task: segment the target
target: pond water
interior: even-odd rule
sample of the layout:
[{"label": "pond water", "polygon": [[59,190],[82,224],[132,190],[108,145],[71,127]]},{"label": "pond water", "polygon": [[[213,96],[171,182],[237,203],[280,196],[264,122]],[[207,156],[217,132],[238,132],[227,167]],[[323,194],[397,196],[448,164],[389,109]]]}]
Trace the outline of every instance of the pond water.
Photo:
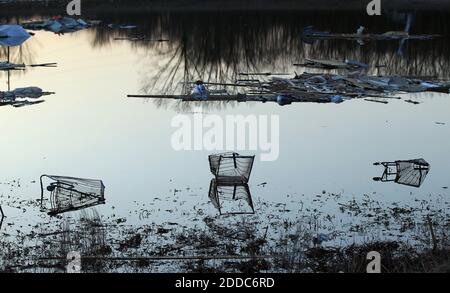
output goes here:
[{"label": "pond water", "polygon": [[[341,16],[322,12],[317,14],[291,13],[252,13],[216,14],[94,15],[106,23],[129,23],[138,25],[137,30],[115,30],[102,26],[64,35],[40,31],[20,48],[11,48],[11,61],[30,63],[58,62],[58,68],[35,68],[22,72],[12,72],[10,78],[10,88],[37,86],[57,94],[45,97],[45,103],[22,108],[0,107],[0,121],[2,128],[0,187],[0,202],[7,217],[4,222],[17,225],[26,230],[26,224],[49,220],[47,216],[31,208],[25,212],[7,198],[36,201],[40,196],[39,178],[42,174],[63,175],[104,180],[106,204],[95,208],[103,215],[126,217],[129,224],[176,221],[192,227],[197,219],[187,215],[190,211],[202,208],[205,215],[216,217],[218,212],[209,201],[208,192],[211,176],[207,158],[211,151],[175,151],[170,144],[175,130],[171,125],[172,118],[180,114],[191,116],[198,109],[174,103],[157,103],[148,100],[127,98],[127,94],[160,93],[177,92],[182,81],[208,80],[233,82],[239,72],[303,72],[304,68],[291,65],[306,58],[349,58],[387,66],[374,70],[373,74],[436,75],[442,78],[448,77],[448,39],[407,42],[401,57],[398,53],[398,42],[370,42],[362,46],[352,41],[327,41],[310,44],[301,43],[300,33],[305,25],[312,24],[321,29],[339,32],[353,32],[362,22],[373,32],[402,29],[404,16],[397,14],[384,16],[375,20],[355,14]],[[417,105],[390,99],[388,104],[371,103],[363,100],[352,100],[339,104],[299,103],[281,107],[274,103],[248,103],[210,104],[202,109],[204,113],[221,115],[278,115],[280,124],[278,160],[260,161],[260,151],[238,151],[243,154],[255,154],[256,158],[249,184],[256,212],[262,211],[264,203],[281,203],[289,212],[287,218],[300,215],[299,200],[314,208],[316,195],[342,194],[350,198],[360,199],[365,195],[382,202],[412,205],[419,200],[435,201],[436,205],[448,211],[450,152],[450,100],[447,94],[423,93],[403,96],[421,103]],[[372,162],[424,158],[431,164],[431,170],[421,188],[372,181],[384,171]],[[414,33],[448,33],[448,17],[436,13],[433,24],[426,21],[429,16],[417,14],[413,26]],[[113,37],[145,35],[151,38],[169,38],[169,43],[115,41]],[[323,213],[336,214],[337,206],[333,204],[319,206]],[[143,206],[148,207],[147,217],[133,211]],[[6,89],[7,75],[2,72],[0,90]],[[351,216],[341,215],[345,221],[352,221]],[[16,18],[9,17],[3,21],[15,22]],[[20,20],[47,17],[40,15]],[[11,226],[5,225],[1,228],[7,232]]]}]

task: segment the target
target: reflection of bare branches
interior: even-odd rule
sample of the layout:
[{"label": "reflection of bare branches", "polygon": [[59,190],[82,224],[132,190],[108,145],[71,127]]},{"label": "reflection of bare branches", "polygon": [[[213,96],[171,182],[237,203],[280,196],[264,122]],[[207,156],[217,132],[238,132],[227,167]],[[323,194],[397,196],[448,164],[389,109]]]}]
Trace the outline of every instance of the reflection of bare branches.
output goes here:
[{"label": "reflection of bare branches", "polygon": [[[103,24],[89,30],[92,35],[92,47],[97,48],[125,42],[144,55],[139,59],[142,64],[141,91],[145,93],[189,93],[190,83],[198,79],[222,83],[236,81],[239,72],[271,71],[292,73],[302,68],[291,67],[293,63],[301,62],[304,58],[327,59],[352,59],[367,63],[372,67],[368,74],[431,76],[446,77],[450,76],[447,70],[450,64],[449,48],[450,43],[447,38],[425,41],[409,40],[401,43],[388,41],[382,42],[368,42],[362,47],[355,42],[338,40],[321,41],[310,44],[302,43],[301,36],[304,26],[313,25],[320,30],[327,30],[335,32],[354,32],[358,25],[364,25],[370,33],[378,33],[395,30],[411,30],[411,33],[427,33],[449,35],[448,14],[422,12],[415,14],[413,18],[402,12],[373,19],[354,12],[342,12],[338,14],[330,12],[248,12],[205,12],[139,13],[125,14],[120,12],[108,14],[100,13],[95,17],[102,20]],[[178,110],[189,109],[192,103],[182,104],[159,100],[154,101],[158,107],[173,107]],[[114,38],[127,38],[168,39],[168,42],[114,40]],[[137,29],[110,29],[108,23],[137,25]],[[31,62],[24,57],[32,58],[32,52],[22,52],[22,57],[17,56],[15,61]],[[211,107],[220,105],[216,103],[208,103]],[[430,22],[430,16],[436,21]],[[10,18],[9,22],[18,21]]]},{"label": "reflection of bare branches", "polygon": [[[35,52],[33,47],[29,43],[25,42],[25,43],[18,47],[13,47],[9,48],[10,54],[10,62],[31,64],[34,63],[35,57]],[[19,17],[6,17],[4,16],[0,18],[0,24],[18,24],[24,20],[23,18]],[[8,54],[8,47],[0,46],[0,61],[6,61]],[[19,73],[17,70],[15,73]]]},{"label": "reflection of bare branches", "polygon": [[196,102],[183,102],[179,101],[173,104],[173,109],[178,112],[182,112],[185,113],[193,110],[194,109],[202,109],[202,111],[207,111],[205,112],[216,110],[220,110],[231,107],[235,107],[237,104],[237,102],[231,101],[218,101]]},{"label": "reflection of bare branches", "polygon": [[447,40],[440,39],[429,42],[417,41],[406,41],[402,58],[398,54],[398,43],[369,43],[362,47],[357,47],[353,43],[345,41],[340,41],[318,42],[308,47],[303,57],[313,57],[319,59],[346,59],[358,60],[369,64],[372,67],[368,74],[398,75],[413,76],[427,76],[448,77],[449,75],[446,69],[450,64],[450,58],[442,53],[447,50],[448,44]]},{"label": "reflection of bare branches", "polygon": [[[355,42],[336,40],[317,42],[310,45],[302,43],[300,36],[303,28],[308,24],[312,24],[335,31],[350,32],[362,21],[359,15],[349,13],[344,16],[339,16],[325,12],[315,13],[264,13],[237,12],[233,13],[194,13],[156,14],[149,17],[135,15],[110,21],[136,24],[141,28],[135,31],[119,31],[106,35],[107,31],[100,29],[96,32],[95,46],[109,45],[111,38],[119,36],[140,36],[151,39],[164,37],[169,39],[170,43],[163,45],[153,42],[133,42],[133,47],[148,50],[153,63],[146,65],[141,78],[141,91],[145,93],[172,94],[188,94],[192,82],[198,79],[223,83],[235,82],[239,77],[238,72],[259,72],[263,71],[282,72],[292,72],[296,69],[291,65],[305,58],[332,59],[350,59],[362,61],[371,65],[370,74],[437,76],[444,77],[448,76],[446,69],[450,63],[450,59],[447,55],[449,44],[448,39],[439,39],[431,41],[407,41],[400,45],[396,42],[369,42],[362,47]],[[397,19],[368,19],[362,20],[367,27],[381,31],[404,29],[404,22]],[[425,16],[418,16],[411,30],[428,33],[444,33],[441,27],[424,22]],[[185,111],[191,109],[194,103],[174,103],[164,100],[154,100],[157,107],[172,107],[177,110]],[[155,66],[155,52],[164,65]],[[210,107],[224,106],[229,104],[209,103]],[[403,52],[401,57],[398,53],[399,49]]]},{"label": "reflection of bare branches", "polygon": [[[30,44],[25,43],[19,47],[15,47],[9,48],[10,53],[9,58],[10,56],[10,62],[20,64],[33,64],[35,60],[35,52]],[[6,61],[8,57],[8,47],[0,47],[0,61]],[[25,70],[10,70],[9,72],[10,76],[15,76],[24,74]],[[0,71],[0,77],[6,76],[8,72],[4,71]]]},{"label": "reflection of bare branches", "polygon": [[[286,51],[286,47],[279,46],[286,37],[284,29],[264,29],[253,23],[251,29],[241,30],[247,25],[248,19],[240,17],[236,23],[230,23],[228,18],[221,17],[217,18],[207,14],[188,19],[184,16],[177,19],[180,23],[174,24],[175,28],[179,27],[180,36],[175,48],[170,52],[170,56],[165,65],[158,70],[156,74],[152,72],[149,77],[143,79],[142,91],[148,93],[156,91],[162,93],[189,93],[191,87],[190,82],[197,80],[212,81],[221,83],[234,82],[238,77],[238,72],[250,72],[271,63],[272,56],[289,55],[291,50]],[[181,111],[186,111],[192,108],[196,103],[175,103],[174,108]],[[207,107],[217,109],[235,103],[207,103]],[[158,107],[167,107],[169,102],[161,100],[154,101]],[[287,37],[294,41],[295,37],[292,35]],[[283,62],[276,62],[278,68]]]},{"label": "reflection of bare branches", "polygon": [[[30,49],[28,45],[25,44],[19,47],[13,47],[9,48],[10,54],[10,61],[22,62],[22,64],[25,60],[28,61],[31,57],[32,59]],[[8,47],[0,47],[0,60],[6,60],[8,57]]]}]

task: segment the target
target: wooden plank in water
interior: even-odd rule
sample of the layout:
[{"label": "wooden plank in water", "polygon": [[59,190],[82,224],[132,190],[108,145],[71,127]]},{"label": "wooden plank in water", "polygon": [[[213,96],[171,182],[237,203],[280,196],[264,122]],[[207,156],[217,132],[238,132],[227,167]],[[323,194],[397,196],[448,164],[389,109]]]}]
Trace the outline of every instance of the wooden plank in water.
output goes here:
[{"label": "wooden plank in water", "polygon": [[382,34],[347,34],[343,33],[341,34],[337,33],[321,34],[308,33],[303,35],[305,38],[316,39],[337,39],[358,40],[395,40],[406,39],[423,40],[427,40],[435,38],[441,37],[441,35],[434,34],[426,35],[410,35],[406,33],[402,32],[389,32]]},{"label": "wooden plank in water", "polygon": [[187,101],[233,101],[246,100],[251,97],[244,95],[240,96],[236,95],[211,95],[206,98],[207,99],[203,99],[200,97],[195,97],[191,95],[129,95],[126,97],[131,98],[140,98],[161,99],[173,99]]},{"label": "wooden plank in water", "polygon": [[380,103],[384,104],[388,104],[388,101],[379,100],[373,99],[363,99],[366,101]]},{"label": "wooden plank in water", "polygon": [[200,97],[195,97],[191,95],[127,95],[128,98],[133,98],[156,99],[171,99],[184,101],[189,102],[202,101],[200,102],[217,101],[232,101],[245,102],[256,101],[260,102],[271,101],[276,101],[276,95],[211,95],[204,99]]}]

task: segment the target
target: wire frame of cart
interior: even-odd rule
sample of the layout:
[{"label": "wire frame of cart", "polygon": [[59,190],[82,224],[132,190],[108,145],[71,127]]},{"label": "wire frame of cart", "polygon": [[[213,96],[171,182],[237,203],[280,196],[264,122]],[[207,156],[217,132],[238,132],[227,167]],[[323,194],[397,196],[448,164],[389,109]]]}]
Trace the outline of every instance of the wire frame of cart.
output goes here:
[{"label": "wire frame of cart", "polygon": [[381,177],[375,177],[374,180],[384,182],[393,182],[404,185],[415,187],[420,187],[424,182],[426,177],[430,170],[430,164],[423,159],[416,159],[412,160],[401,160],[393,162],[383,162],[373,164],[375,165],[381,165],[385,167],[384,171]]},{"label": "wire frame of cart", "polygon": [[250,191],[248,184],[240,182],[238,183],[234,183],[227,181],[223,181],[221,182],[215,179],[212,179],[210,184],[209,193],[209,198],[215,208],[219,211],[220,215],[254,214],[254,208],[252,199]]},{"label": "wire frame of cart", "polygon": [[41,189],[41,210],[48,213],[50,215],[56,215],[67,212],[74,211],[106,203],[104,198],[105,186],[101,180],[88,179],[71,177],[48,175],[42,175],[40,179]]},{"label": "wire frame of cart", "polygon": [[0,205],[0,230],[2,227],[5,216],[2,208]]},{"label": "wire frame of cart", "polygon": [[210,171],[216,177],[210,181],[209,198],[212,203],[219,211],[220,215],[229,214],[254,214],[254,207],[248,183],[251,173],[255,156],[244,156],[237,153],[230,152],[228,153],[214,154],[209,156]]},{"label": "wire frame of cart", "polygon": [[219,181],[237,182],[248,183],[251,173],[254,161],[255,156],[243,156],[236,153],[232,153],[228,153],[214,154],[209,156],[210,169],[212,173],[216,178]]}]

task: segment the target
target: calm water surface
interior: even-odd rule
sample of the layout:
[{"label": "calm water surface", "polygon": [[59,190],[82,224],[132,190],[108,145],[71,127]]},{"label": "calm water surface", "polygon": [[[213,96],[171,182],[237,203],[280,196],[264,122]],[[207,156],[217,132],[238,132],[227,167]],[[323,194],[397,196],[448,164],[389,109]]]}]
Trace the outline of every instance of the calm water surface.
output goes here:
[{"label": "calm water surface", "polygon": [[[126,98],[126,94],[174,92],[181,89],[179,82],[197,80],[231,81],[242,71],[302,72],[303,68],[291,66],[305,57],[320,58],[352,58],[375,64],[386,64],[379,73],[433,75],[446,78],[449,61],[447,39],[428,42],[409,42],[404,49],[403,57],[398,55],[399,42],[371,43],[361,46],[354,42],[302,43],[299,36],[303,26],[313,22],[320,29],[349,33],[365,20],[373,31],[402,29],[402,16],[394,15],[383,19],[379,27],[375,21],[357,16],[347,19],[289,14],[285,16],[245,15],[236,16],[237,22],[229,22],[229,17],[173,15],[146,16],[96,16],[108,22],[139,24],[137,31],[120,31],[99,27],[61,36],[41,31],[19,48],[12,49],[12,61],[31,63],[58,62],[58,68],[37,68],[11,74],[11,88],[37,86],[57,93],[41,104],[22,108],[0,107],[0,121],[2,128],[0,187],[1,201],[6,202],[8,195],[32,201],[40,197],[39,175],[50,174],[102,179],[106,186],[106,204],[97,208],[101,214],[127,217],[130,224],[145,221],[180,221],[187,225],[193,224],[196,219],[187,219],[184,213],[201,207],[206,215],[216,216],[217,212],[208,200],[210,175],[206,151],[174,151],[171,146],[171,137],[175,129],[171,127],[171,121],[176,114],[192,115],[192,110],[172,103],[162,105],[150,101]],[[280,154],[278,160],[271,162],[256,160],[250,184],[257,214],[264,202],[284,203],[293,216],[299,213],[299,199],[314,207],[312,200],[318,193],[339,193],[360,199],[364,194],[387,203],[395,202],[410,204],[419,199],[448,199],[450,156],[450,100],[448,95],[427,93],[404,96],[422,103],[414,106],[401,100],[390,101],[387,105],[358,100],[348,101],[340,105],[298,104],[281,107],[275,104],[246,103],[223,105],[211,105],[202,111],[223,116],[231,114],[280,115]],[[421,188],[372,181],[372,177],[381,175],[382,169],[372,166],[372,162],[424,158],[431,164],[431,171]],[[8,223],[23,223],[46,220],[46,216],[30,210],[26,213],[12,204],[4,207]],[[417,15],[414,28],[416,32],[445,33],[445,16],[437,17],[435,23],[427,24],[425,16]],[[171,42],[144,44],[113,40],[113,36],[144,35],[169,38]],[[143,204],[151,208],[151,216],[144,220],[131,212]],[[331,204],[323,207],[325,213],[335,213],[336,206]],[[6,88],[7,75],[0,73],[2,91]]]}]

